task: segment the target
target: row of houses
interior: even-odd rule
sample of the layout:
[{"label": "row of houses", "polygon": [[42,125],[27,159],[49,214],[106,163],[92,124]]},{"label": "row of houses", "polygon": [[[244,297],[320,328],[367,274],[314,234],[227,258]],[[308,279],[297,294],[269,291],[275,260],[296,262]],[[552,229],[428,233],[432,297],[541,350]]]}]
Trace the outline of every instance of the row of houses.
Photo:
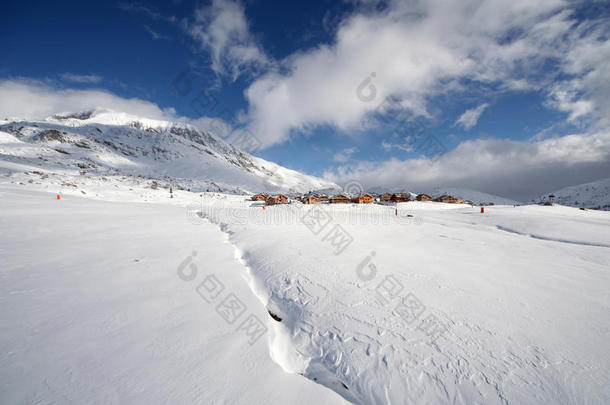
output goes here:
[{"label": "row of houses", "polygon": [[[331,203],[332,204],[346,204],[353,203],[364,204],[376,202],[376,201],[390,203],[407,202],[412,200],[410,193],[385,193],[377,196],[368,193],[364,193],[357,196],[351,197],[345,194],[340,193],[330,197],[324,194],[317,194],[313,193],[302,196],[297,196],[294,200],[307,204]],[[252,197],[252,201],[264,201],[266,205],[288,204],[291,200],[283,194],[272,196],[266,193],[259,193]],[[418,201],[433,201],[447,203],[467,203],[473,205],[472,202],[450,195],[444,195],[434,199],[429,194],[419,194],[414,199]]]},{"label": "row of houses", "polygon": [[288,197],[284,195],[280,194],[281,195],[272,196],[266,193],[260,193],[253,196],[251,197],[252,201],[264,201],[266,205],[288,204],[290,201]]},{"label": "row of houses", "polygon": [[[424,194],[418,194],[415,198],[416,201],[430,201],[448,203],[464,203],[474,205],[471,201],[450,195],[443,195],[439,197],[435,198],[427,194],[423,193]],[[411,195],[407,193],[385,193],[379,196],[379,201],[384,202],[406,202],[411,201]]]}]

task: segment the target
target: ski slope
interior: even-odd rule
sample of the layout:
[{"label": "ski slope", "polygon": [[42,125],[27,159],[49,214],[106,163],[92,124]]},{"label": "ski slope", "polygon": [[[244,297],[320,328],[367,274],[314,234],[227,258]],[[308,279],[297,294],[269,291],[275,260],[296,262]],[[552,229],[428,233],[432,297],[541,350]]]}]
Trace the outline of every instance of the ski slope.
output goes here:
[{"label": "ski slope", "polygon": [[[8,177],[0,187],[2,270],[0,314],[6,331],[0,337],[0,397],[8,403],[112,403],[341,404],[604,404],[610,403],[610,267],[610,213],[555,206],[488,206],[483,214],[468,205],[416,202],[402,203],[397,207],[374,205],[292,205],[265,207],[235,195],[178,191],[171,200],[167,192],[115,180],[81,184],[79,190],[68,187],[61,201],[35,183],[10,183]],[[243,303],[243,314],[231,324],[215,309],[231,293]],[[239,324],[253,314],[267,329],[252,345]],[[202,281],[214,292],[220,283],[224,287],[217,299],[196,290]],[[332,232],[345,231],[343,243]]]}]

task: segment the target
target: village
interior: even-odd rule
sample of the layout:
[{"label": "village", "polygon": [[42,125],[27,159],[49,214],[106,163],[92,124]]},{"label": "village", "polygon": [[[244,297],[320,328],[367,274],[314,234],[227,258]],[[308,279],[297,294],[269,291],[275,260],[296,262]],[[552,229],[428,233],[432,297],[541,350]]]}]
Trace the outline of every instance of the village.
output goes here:
[{"label": "village", "polygon": [[466,204],[475,205],[471,201],[450,195],[442,195],[436,198],[426,194],[421,194],[413,195],[410,193],[391,193],[387,192],[383,194],[367,193],[363,193],[356,195],[350,195],[347,193],[342,193],[336,194],[330,197],[325,194],[310,193],[303,195],[297,195],[292,199],[287,196],[282,194],[276,195],[270,195],[266,193],[258,193],[251,197],[251,201],[261,201],[268,205],[288,204],[292,202],[307,204],[368,204],[372,203],[385,204],[389,204],[413,201],[429,201],[456,204]]}]

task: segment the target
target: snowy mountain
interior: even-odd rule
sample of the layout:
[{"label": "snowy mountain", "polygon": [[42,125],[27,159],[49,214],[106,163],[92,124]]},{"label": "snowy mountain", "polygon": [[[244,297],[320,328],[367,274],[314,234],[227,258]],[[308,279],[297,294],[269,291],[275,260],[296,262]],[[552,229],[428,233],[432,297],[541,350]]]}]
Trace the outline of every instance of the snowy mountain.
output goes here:
[{"label": "snowy mountain", "polygon": [[563,205],[595,209],[610,210],[610,178],[606,178],[598,181],[582,184],[566,187],[538,198],[537,202],[547,201],[549,195],[554,195],[554,201],[559,204]]},{"label": "snowy mountain", "polygon": [[218,191],[242,194],[262,191],[292,193],[323,189],[341,189],[331,182],[291,170],[244,152],[214,135],[186,124],[148,119],[101,109],[78,113],[55,115],[42,121],[5,121],[0,123],[0,156],[4,170],[17,164],[72,176],[131,176],[144,179],[158,179],[177,188],[191,189],[195,191]]}]

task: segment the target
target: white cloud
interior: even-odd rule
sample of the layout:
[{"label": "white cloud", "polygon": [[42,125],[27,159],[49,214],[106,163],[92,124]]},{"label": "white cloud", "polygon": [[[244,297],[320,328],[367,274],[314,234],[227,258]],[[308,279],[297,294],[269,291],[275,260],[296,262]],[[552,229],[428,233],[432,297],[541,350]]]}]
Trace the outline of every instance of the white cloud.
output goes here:
[{"label": "white cloud", "polygon": [[165,16],[155,9],[144,5],[139,2],[118,2],[118,7],[122,10],[127,12],[131,12],[142,15],[150,19],[155,20],[163,20],[172,23],[176,22],[176,16]]},{"label": "white cloud", "polygon": [[400,150],[406,152],[411,152],[415,149],[408,143],[410,142],[406,142],[403,144],[396,144],[388,142],[382,140],[380,147],[386,152],[390,152],[394,149]]},{"label": "white cloud", "polygon": [[356,152],[356,148],[351,147],[353,148],[347,148],[342,150],[342,151],[335,153],[333,157],[333,161],[343,163],[348,162],[351,158],[352,155]]},{"label": "white cloud", "polygon": [[124,98],[104,90],[59,89],[41,81],[28,79],[16,79],[12,80],[0,80],[0,114],[2,118],[35,119],[43,119],[55,114],[62,113],[78,112],[98,108],[102,108],[130,114],[140,117],[178,122],[189,123],[201,129],[210,131],[222,137],[227,138],[233,133],[233,128],[229,123],[217,118],[201,117],[197,119],[191,119],[177,115],[173,108],[162,108],[151,102],[135,98]]},{"label": "white cloud", "polygon": [[104,79],[100,76],[96,75],[83,75],[67,73],[61,74],[61,78],[65,80],[77,83],[98,83],[102,81]]},{"label": "white cloud", "polygon": [[596,118],[599,125],[610,125],[610,67],[610,44],[608,19],[600,21],[585,21],[571,31],[568,40],[570,45],[566,52],[566,56],[562,61],[562,70],[569,77],[552,85],[549,91],[549,105],[569,114],[570,121],[589,116]]},{"label": "white cloud", "polygon": [[393,159],[383,162],[362,162],[327,171],[325,177],[340,184],[349,181],[357,181],[368,187],[405,187],[417,192],[429,192],[435,188],[445,186],[464,187],[516,199],[527,200],[542,194],[565,186],[607,177],[610,172],[610,131],[603,131],[592,134],[578,134],[532,142],[521,142],[508,140],[486,139],[463,142],[454,150],[436,159],[415,159],[403,160]]},{"label": "white cloud", "polygon": [[568,81],[555,85],[549,92],[549,99],[547,104],[563,112],[569,113],[568,121],[574,121],[593,112],[595,106],[592,101],[580,98],[579,92],[575,87],[575,81]]},{"label": "white cloud", "polygon": [[259,44],[251,34],[243,6],[240,2],[229,0],[214,0],[210,6],[198,8],[195,13],[195,21],[187,26],[188,32],[200,45],[204,49],[210,51],[212,60],[211,68],[218,74],[231,74],[234,80],[247,69],[257,69],[269,65],[270,61]]},{"label": "white cloud", "polygon": [[121,10],[126,11],[133,12],[144,15],[149,18],[154,19],[158,19],[162,18],[161,14],[157,11],[150,8],[138,2],[118,2],[118,6]]},{"label": "white cloud", "polygon": [[146,31],[150,34],[152,38],[156,40],[159,39],[168,39],[168,37],[159,33],[153,29],[148,25],[144,24],[144,27]]},{"label": "white cloud", "polygon": [[74,112],[100,107],[154,119],[168,119],[176,116],[174,109],[162,109],[153,103],[135,98],[127,99],[120,97],[104,90],[93,89],[89,90],[59,89],[40,81],[24,79],[16,80],[0,80],[0,113],[4,116],[31,119],[42,119],[57,113]]},{"label": "white cloud", "polygon": [[[571,72],[581,80],[571,84],[579,90],[570,101],[573,106],[563,103],[556,106],[577,115],[595,111],[602,105],[608,106],[608,77],[603,68],[609,44],[600,33],[605,28],[588,29],[574,18],[570,7],[575,4],[560,0],[501,0],[484,2],[477,0],[452,1],[436,0],[395,0],[382,11],[359,11],[346,18],[339,26],[333,41],[305,51],[297,52],[280,62],[280,68],[271,70],[253,82],[245,93],[249,104],[248,117],[252,131],[260,136],[266,146],[286,141],[294,131],[309,131],[320,125],[329,125],[345,132],[362,130],[369,116],[384,98],[391,96],[399,100],[403,107],[423,116],[429,116],[428,103],[434,96],[469,91],[478,84],[503,91],[546,90],[562,75]],[[364,98],[356,96],[359,85]],[[548,64],[549,59],[557,63]]]},{"label": "white cloud", "polygon": [[456,120],[455,125],[461,125],[465,130],[469,130],[475,126],[484,110],[490,105],[485,103],[480,105],[475,108],[467,110]]}]

